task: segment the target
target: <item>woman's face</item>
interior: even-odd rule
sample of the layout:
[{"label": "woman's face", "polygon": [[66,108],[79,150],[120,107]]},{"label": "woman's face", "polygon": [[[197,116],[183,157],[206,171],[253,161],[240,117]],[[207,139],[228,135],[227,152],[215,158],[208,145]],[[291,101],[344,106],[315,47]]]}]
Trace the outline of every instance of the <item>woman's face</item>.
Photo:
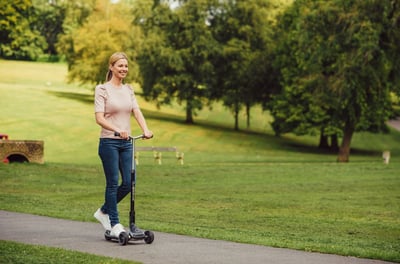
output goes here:
[{"label": "woman's face", "polygon": [[110,69],[113,73],[113,76],[120,79],[124,79],[126,76],[128,72],[128,61],[125,59],[118,59],[110,68]]}]

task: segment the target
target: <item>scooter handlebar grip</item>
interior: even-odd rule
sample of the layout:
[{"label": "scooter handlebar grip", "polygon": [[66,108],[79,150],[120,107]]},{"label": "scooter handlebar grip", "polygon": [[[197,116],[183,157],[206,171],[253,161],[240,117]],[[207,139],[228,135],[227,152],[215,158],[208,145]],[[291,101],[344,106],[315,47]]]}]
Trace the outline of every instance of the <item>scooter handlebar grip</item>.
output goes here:
[{"label": "scooter handlebar grip", "polygon": [[[146,138],[144,135],[140,135],[139,136],[131,137],[133,136],[128,137],[131,139],[132,137],[133,139]],[[118,132],[114,132],[114,135],[119,137],[120,135],[120,133]],[[153,138],[153,135],[149,138],[147,139]]]}]

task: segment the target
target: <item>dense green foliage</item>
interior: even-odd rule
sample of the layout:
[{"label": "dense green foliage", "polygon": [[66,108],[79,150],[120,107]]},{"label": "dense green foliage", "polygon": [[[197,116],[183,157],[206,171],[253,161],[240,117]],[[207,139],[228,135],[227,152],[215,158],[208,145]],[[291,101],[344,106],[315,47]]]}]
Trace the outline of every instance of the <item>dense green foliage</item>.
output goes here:
[{"label": "dense green foliage", "polygon": [[186,115],[186,123],[193,123],[193,115],[203,107],[203,101],[212,98],[212,92],[214,76],[214,68],[211,62],[211,58],[216,52],[216,41],[212,38],[207,21],[209,14],[208,10],[213,8],[209,1],[189,1],[175,11],[171,10],[168,5],[162,4],[155,5],[148,16],[142,15],[137,23],[144,29],[145,37],[139,60],[142,71],[143,81],[143,91],[147,97],[156,100],[158,104],[168,104],[175,99],[180,103],[185,103]]},{"label": "dense green foliage", "polygon": [[132,16],[130,7],[122,3],[117,5],[111,3],[107,0],[97,2],[94,9],[87,18],[83,25],[71,32],[72,36],[72,43],[70,43],[72,51],[72,55],[69,59],[69,79],[78,81],[82,83],[101,83],[105,81],[105,76],[108,69],[108,59],[110,55],[116,51],[123,51],[127,53],[131,62],[129,65],[129,75],[126,81],[130,82],[138,79],[138,67],[135,61],[141,41],[141,33],[139,29],[131,24]]},{"label": "dense green foliage", "polygon": [[233,112],[235,121],[234,129],[239,131],[239,125],[238,118],[241,110],[245,105],[247,118],[247,127],[250,127],[250,120],[249,109],[257,103],[266,103],[272,90],[277,84],[272,81],[276,79],[272,73],[272,61],[270,57],[273,49],[273,43],[271,39],[272,23],[268,18],[273,9],[271,2],[257,0],[244,2],[232,1],[225,1],[213,15],[210,21],[210,25],[213,36],[219,45],[219,50],[216,57],[213,61],[216,73],[216,83],[215,92],[225,105]]},{"label": "dense green foliage", "polygon": [[351,140],[355,131],[387,131],[385,122],[393,113],[390,95],[397,92],[398,75],[394,76],[399,63],[398,56],[392,56],[398,50],[397,39],[392,35],[400,25],[399,4],[395,1],[344,1],[340,0],[330,1],[301,0],[294,3],[279,20],[279,53],[276,60],[277,65],[281,72],[283,89],[272,105],[272,112],[275,118],[273,125],[277,133],[294,132],[301,134],[321,132],[324,136],[339,135],[343,138],[338,157],[338,161],[348,161],[349,157]]},{"label": "dense green foliage", "polygon": [[0,1],[0,57],[5,58],[29,60],[37,59],[47,48],[47,44],[45,39],[36,28],[34,11],[31,0],[24,0],[20,1]]}]

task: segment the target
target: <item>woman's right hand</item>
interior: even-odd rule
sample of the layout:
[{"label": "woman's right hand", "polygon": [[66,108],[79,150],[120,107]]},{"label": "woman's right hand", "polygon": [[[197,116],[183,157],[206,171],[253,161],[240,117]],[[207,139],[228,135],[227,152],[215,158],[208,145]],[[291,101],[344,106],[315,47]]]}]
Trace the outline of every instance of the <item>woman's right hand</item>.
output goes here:
[{"label": "woman's right hand", "polygon": [[119,135],[118,136],[123,139],[129,139],[129,135],[128,132],[124,131],[119,131],[118,133]]}]

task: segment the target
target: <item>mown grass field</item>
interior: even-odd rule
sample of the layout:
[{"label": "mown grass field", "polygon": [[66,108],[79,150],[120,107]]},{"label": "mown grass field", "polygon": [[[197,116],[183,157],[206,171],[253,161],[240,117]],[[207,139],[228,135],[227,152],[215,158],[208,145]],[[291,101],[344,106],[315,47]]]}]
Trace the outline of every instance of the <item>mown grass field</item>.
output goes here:
[{"label": "mown grass field", "polygon": [[[177,146],[185,155],[185,165],[178,165],[172,154],[164,154],[162,166],[154,164],[151,153],[141,153],[138,169],[137,202],[137,221],[140,226],[160,231],[264,245],[388,260],[400,262],[400,150],[400,133],[393,130],[389,135],[361,133],[354,136],[352,153],[348,164],[336,164],[336,154],[321,152],[316,147],[318,137],[286,135],[280,138],[274,136],[269,125],[270,117],[259,109],[252,110],[252,130],[233,131],[233,117],[224,108],[216,104],[212,111],[205,109],[199,112],[194,125],[184,125],[184,112],[179,105],[159,109],[139,98],[140,105],[155,136],[152,140],[137,142],[142,146]],[[97,152],[99,128],[94,122],[92,89],[65,83],[66,65],[55,64],[0,61],[0,133],[8,133],[11,139],[40,139],[45,141],[45,164],[0,164],[0,209],[85,221],[94,221],[92,215],[103,200],[104,180]],[[390,165],[383,165],[381,152],[388,149],[393,153]],[[120,204],[123,223],[127,221],[129,199]],[[244,127],[245,119],[241,116],[240,125]]]},{"label": "mown grass field", "polygon": [[87,254],[70,250],[66,250],[35,245],[29,245],[7,241],[0,241],[0,263],[5,264],[44,264],[42,263],[51,264],[69,263],[82,264],[139,264],[139,262],[128,261],[106,257],[97,256],[92,254]]}]

